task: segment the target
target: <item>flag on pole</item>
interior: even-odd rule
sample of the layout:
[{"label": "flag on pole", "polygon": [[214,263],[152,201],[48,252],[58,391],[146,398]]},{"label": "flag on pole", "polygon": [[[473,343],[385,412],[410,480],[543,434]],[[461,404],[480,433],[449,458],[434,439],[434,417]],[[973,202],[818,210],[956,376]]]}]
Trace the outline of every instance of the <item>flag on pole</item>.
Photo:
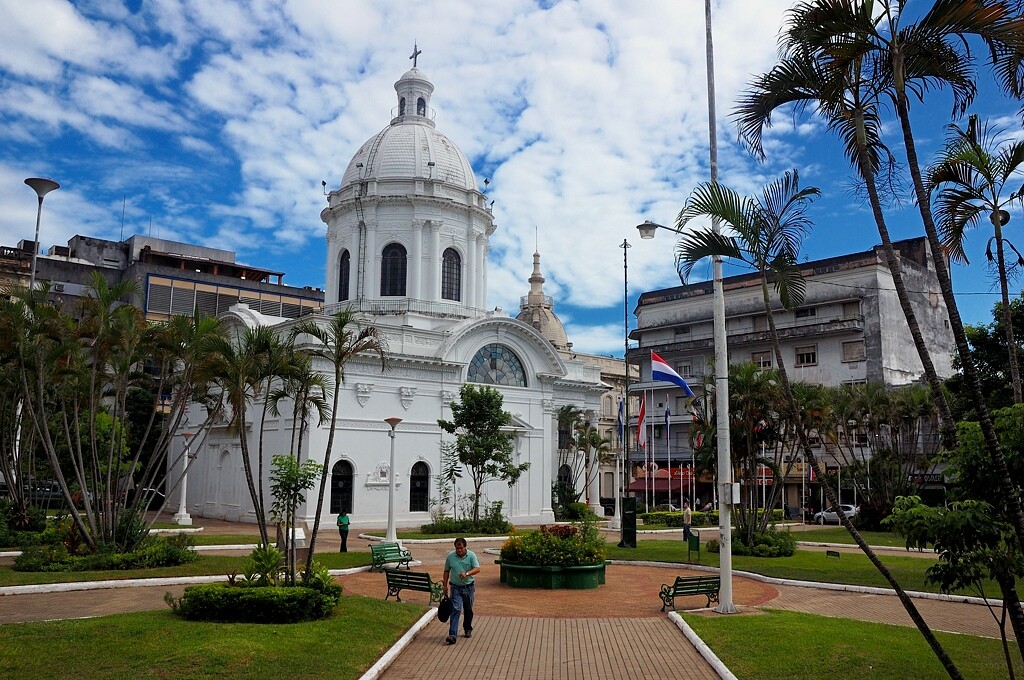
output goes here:
[{"label": "flag on pole", "polygon": [[694,398],[695,396],[691,389],[683,378],[666,362],[657,354],[652,349],[651,357],[652,380],[659,381],[669,382],[674,384],[682,389],[688,397]]},{"label": "flag on pole", "polygon": [[639,411],[637,429],[637,444],[638,448],[645,448],[646,444],[645,413],[646,393],[644,393],[640,406]]},{"label": "flag on pole", "polygon": [[618,428],[618,435],[620,444],[625,441],[624,418],[624,399],[619,398],[618,407],[618,418],[617,422]]},{"label": "flag on pole", "polygon": [[666,428],[670,427],[670,418],[671,414],[670,409],[667,405],[664,412],[664,415]]},{"label": "flag on pole", "polygon": [[809,466],[809,481],[811,482],[815,481],[815,471],[813,466]]}]

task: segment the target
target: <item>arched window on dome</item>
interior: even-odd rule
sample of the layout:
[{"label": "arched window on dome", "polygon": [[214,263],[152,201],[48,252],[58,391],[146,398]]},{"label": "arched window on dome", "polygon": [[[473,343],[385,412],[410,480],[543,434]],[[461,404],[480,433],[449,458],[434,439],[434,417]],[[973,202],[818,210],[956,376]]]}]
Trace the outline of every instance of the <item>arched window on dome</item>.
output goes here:
[{"label": "arched window on dome", "polygon": [[350,274],[350,252],[346,249],[341,253],[339,265],[339,277],[338,300],[343,301],[349,299]]},{"label": "arched window on dome", "polygon": [[399,104],[399,116],[405,115],[406,105],[406,99],[401,96]]},{"label": "arched window on dome", "polygon": [[469,363],[466,382],[494,385],[527,387],[526,374],[521,361],[509,348],[498,344],[490,344],[481,348]]},{"label": "arched window on dome", "polygon": [[453,248],[448,248],[443,252],[441,291],[441,295],[442,299],[457,301],[461,301],[461,258],[458,252]]},{"label": "arched window on dome", "polygon": [[386,246],[382,251],[380,296],[406,296],[406,283],[407,261],[406,249],[401,244],[393,243]]},{"label": "arched window on dome", "polygon": [[417,115],[424,116],[426,115],[426,105],[425,101],[422,97],[417,99]]}]

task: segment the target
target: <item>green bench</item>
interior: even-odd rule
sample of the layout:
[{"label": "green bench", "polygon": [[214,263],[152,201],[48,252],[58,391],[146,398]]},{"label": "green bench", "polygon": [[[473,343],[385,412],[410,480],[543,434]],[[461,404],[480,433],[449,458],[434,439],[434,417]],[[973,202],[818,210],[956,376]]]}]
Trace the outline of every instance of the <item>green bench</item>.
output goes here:
[{"label": "green bench", "polygon": [[397,601],[401,602],[400,591],[404,589],[430,593],[430,603],[440,601],[443,591],[443,586],[441,582],[432,581],[428,573],[406,571],[388,570],[386,576],[388,590],[385,600],[395,595]]},{"label": "green bench", "polygon": [[707,599],[707,606],[710,607],[712,601],[719,602],[720,576],[694,576],[686,577],[678,576],[672,585],[663,584],[659,596],[664,604],[660,611],[664,611],[666,606],[670,606],[675,609],[675,598],[693,595],[705,595]]},{"label": "green bench", "polygon": [[381,543],[370,545],[372,562],[371,570],[383,571],[386,564],[394,563],[398,565],[396,568],[400,568],[403,564],[407,569],[411,569],[410,564],[412,557],[410,552],[396,543]]}]

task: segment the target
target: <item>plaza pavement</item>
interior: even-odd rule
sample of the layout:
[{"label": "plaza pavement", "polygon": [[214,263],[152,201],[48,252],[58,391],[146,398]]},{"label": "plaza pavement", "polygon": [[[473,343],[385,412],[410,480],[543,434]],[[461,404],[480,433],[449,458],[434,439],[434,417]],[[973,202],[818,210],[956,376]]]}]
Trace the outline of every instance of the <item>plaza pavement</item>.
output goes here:
[{"label": "plaza pavement", "polygon": [[[444,645],[448,625],[431,619],[397,655],[381,676],[390,680],[445,677],[456,667],[460,678],[536,678],[544,680],[595,680],[626,677],[663,678],[715,678],[720,676],[661,610],[657,594],[662,583],[669,582],[678,574],[697,574],[684,565],[648,566],[614,563],[607,568],[606,584],[597,590],[523,591],[500,585],[493,556],[483,550],[500,546],[499,540],[472,541],[469,546],[479,557],[484,569],[477,578],[477,618],[472,639],[460,638],[455,646]],[[778,584],[740,576],[734,578],[733,600],[743,614],[761,607],[908,626],[913,625],[896,596]],[[166,591],[179,596],[185,585],[156,585],[139,587],[28,594],[8,594],[0,597],[0,623],[76,618],[163,608]],[[917,598],[914,603],[934,630],[998,638],[998,628],[992,615],[983,605]],[[440,581],[444,558],[452,546],[448,542],[407,545],[421,565],[415,568]],[[360,572],[339,578],[347,593],[383,598],[386,592],[383,574]],[[234,534],[255,533],[249,525],[198,519],[206,533]],[[711,616],[703,595],[677,601],[680,609]],[[324,550],[337,550],[339,541],[331,526],[317,541]],[[349,550],[368,551],[369,542],[351,534]],[[426,593],[406,593],[402,600],[428,604]],[[640,539],[666,537],[641,535]]]}]

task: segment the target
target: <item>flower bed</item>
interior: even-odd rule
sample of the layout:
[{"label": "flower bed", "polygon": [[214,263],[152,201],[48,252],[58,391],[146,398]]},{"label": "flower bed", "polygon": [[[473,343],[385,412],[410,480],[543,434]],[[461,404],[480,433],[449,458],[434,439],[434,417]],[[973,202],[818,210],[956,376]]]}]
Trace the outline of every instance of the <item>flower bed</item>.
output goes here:
[{"label": "flower bed", "polygon": [[500,576],[501,582],[515,588],[574,589],[595,588],[605,582],[605,541],[599,535],[595,526],[588,521],[580,524],[543,526],[538,530],[511,536],[502,547]]}]

